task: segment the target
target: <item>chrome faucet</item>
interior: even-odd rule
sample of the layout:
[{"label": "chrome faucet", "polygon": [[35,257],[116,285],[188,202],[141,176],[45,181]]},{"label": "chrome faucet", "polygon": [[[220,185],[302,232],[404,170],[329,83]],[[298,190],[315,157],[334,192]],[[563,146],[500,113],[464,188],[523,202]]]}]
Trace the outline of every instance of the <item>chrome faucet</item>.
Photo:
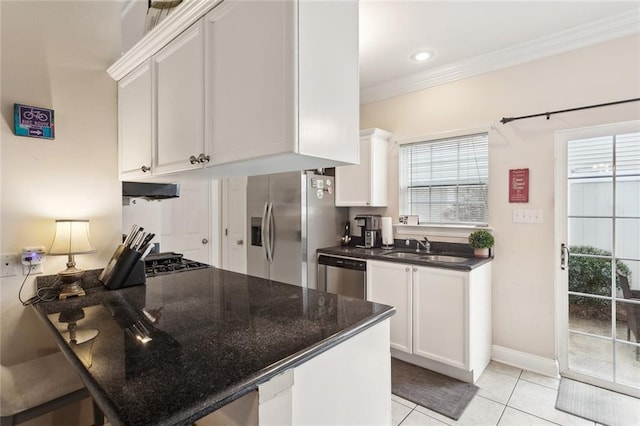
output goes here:
[{"label": "chrome faucet", "polygon": [[420,251],[420,246],[422,246],[426,252],[430,252],[430,242],[426,235],[425,237],[424,235],[424,242],[421,241],[414,238],[406,238],[405,243],[405,245],[409,246],[410,245],[410,241],[412,240],[416,242],[416,252],[419,253]]}]

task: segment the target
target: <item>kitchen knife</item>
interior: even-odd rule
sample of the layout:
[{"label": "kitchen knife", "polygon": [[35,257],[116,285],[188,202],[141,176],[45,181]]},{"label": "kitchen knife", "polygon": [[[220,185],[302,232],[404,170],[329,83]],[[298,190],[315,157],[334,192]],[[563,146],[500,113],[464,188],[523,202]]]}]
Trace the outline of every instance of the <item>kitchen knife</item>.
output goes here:
[{"label": "kitchen knife", "polygon": [[122,244],[126,247],[130,244],[134,237],[138,228],[139,228],[138,225],[134,224],[131,229],[129,233]]},{"label": "kitchen knife", "polygon": [[141,244],[140,245],[141,248],[144,248],[155,236],[155,234],[153,233],[149,233],[143,240]]},{"label": "kitchen knife", "polygon": [[140,248],[141,244],[141,243],[145,237],[146,233],[144,232],[139,232],[136,237],[133,241],[131,245],[131,249],[133,250],[137,250]]},{"label": "kitchen knife", "polygon": [[143,227],[139,227],[134,235],[132,239],[129,243],[129,248],[133,248],[135,243],[140,236],[140,235],[144,230],[144,228]]}]

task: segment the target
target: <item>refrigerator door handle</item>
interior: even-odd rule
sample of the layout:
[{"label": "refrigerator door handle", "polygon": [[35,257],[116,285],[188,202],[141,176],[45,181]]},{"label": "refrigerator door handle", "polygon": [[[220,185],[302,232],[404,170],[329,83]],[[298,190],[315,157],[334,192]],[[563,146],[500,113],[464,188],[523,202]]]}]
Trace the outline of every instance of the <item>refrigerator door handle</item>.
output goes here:
[{"label": "refrigerator door handle", "polygon": [[265,243],[266,249],[267,259],[269,263],[273,263],[273,247],[274,241],[273,216],[273,203],[268,203],[266,214],[266,236]]},{"label": "refrigerator door handle", "polygon": [[261,229],[261,235],[262,245],[266,259],[269,260],[268,243],[268,234],[267,230],[266,225],[268,214],[268,207],[269,203],[265,202],[262,216]]}]

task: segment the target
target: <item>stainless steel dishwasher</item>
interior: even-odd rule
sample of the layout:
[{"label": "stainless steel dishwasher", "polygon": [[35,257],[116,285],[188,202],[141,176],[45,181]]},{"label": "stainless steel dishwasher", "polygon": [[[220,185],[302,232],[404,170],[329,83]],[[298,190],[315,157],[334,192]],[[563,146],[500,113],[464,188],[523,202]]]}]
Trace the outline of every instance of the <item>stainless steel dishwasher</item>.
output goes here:
[{"label": "stainless steel dishwasher", "polygon": [[318,279],[317,281],[319,290],[366,300],[366,260],[331,255],[321,254],[318,257]]}]

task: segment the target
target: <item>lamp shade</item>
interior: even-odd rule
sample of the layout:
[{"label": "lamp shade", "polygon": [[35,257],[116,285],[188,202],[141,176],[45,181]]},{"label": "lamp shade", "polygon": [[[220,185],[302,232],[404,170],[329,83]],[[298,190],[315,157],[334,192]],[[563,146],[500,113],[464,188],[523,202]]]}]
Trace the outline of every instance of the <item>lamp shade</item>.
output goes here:
[{"label": "lamp shade", "polygon": [[63,219],[61,220],[56,220],[56,230],[49,254],[54,255],[85,254],[97,252],[92,246],[89,237],[89,220],[73,220]]}]

